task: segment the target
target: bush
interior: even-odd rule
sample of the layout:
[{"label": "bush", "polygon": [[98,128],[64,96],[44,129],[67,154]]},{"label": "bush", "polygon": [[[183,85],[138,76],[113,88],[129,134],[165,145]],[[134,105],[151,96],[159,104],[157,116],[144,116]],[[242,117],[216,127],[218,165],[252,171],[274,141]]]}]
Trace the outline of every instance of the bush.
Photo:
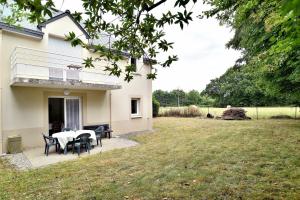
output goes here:
[{"label": "bush", "polygon": [[152,105],[153,113],[153,117],[158,117],[160,104],[155,98],[154,96],[152,99]]},{"label": "bush", "polygon": [[171,108],[167,110],[163,111],[165,112],[160,113],[160,116],[169,117],[199,117],[203,115],[201,113],[197,106],[191,105],[193,106],[185,107]]},{"label": "bush", "polygon": [[270,119],[292,119],[292,117],[288,115],[278,115],[274,116],[271,116]]}]

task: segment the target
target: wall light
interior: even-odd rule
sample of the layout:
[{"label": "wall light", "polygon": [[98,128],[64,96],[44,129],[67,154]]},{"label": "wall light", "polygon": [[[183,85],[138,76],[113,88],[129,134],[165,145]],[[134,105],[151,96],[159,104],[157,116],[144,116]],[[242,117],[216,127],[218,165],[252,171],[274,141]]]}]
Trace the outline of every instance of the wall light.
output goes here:
[{"label": "wall light", "polygon": [[64,95],[68,96],[70,93],[71,92],[67,89],[64,89]]}]

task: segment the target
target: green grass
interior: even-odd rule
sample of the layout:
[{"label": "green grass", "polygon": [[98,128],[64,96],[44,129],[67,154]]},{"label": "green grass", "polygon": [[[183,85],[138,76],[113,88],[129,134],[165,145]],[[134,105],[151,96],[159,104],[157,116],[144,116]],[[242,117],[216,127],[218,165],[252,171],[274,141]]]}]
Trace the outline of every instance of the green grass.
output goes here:
[{"label": "green grass", "polygon": [[299,120],[283,120],[235,121],[207,120],[191,118],[159,118],[154,120],[155,133],[132,137],[142,144],[128,149],[116,150],[38,169],[24,172],[17,171],[6,165],[4,161],[0,162],[0,199],[136,199],[300,199],[300,125]]},{"label": "green grass", "polygon": [[[258,107],[258,118],[261,119],[267,119],[273,116],[280,115],[287,115],[293,118],[295,117],[295,107]],[[253,119],[256,119],[257,117],[256,107],[243,107],[247,112],[246,114]],[[210,109],[209,107],[209,112],[215,116],[221,116],[223,112],[227,108],[219,108],[211,107]],[[160,107],[160,109],[159,113],[162,114],[167,111],[173,108],[178,108],[176,107]],[[200,112],[204,115],[205,117],[208,112],[208,108],[206,107],[199,107]],[[300,108],[298,107],[296,111],[296,117],[300,119]],[[185,107],[180,107],[181,110]]]}]

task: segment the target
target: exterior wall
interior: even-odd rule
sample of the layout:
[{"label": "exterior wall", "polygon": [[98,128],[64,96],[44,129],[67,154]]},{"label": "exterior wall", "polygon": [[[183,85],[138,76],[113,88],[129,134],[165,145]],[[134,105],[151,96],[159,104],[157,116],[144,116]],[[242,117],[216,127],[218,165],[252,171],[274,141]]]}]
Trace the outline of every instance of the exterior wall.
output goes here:
[{"label": "exterior wall", "polygon": [[[152,130],[152,84],[151,80],[147,80],[146,76],[149,72],[150,68],[141,62],[137,62],[137,72],[133,80],[129,83],[122,81],[122,90],[115,90],[111,91],[112,111],[112,127],[115,132],[119,134],[124,134],[124,133],[140,131],[148,130]],[[141,113],[140,117],[131,117],[131,98],[141,98],[141,106],[140,104]],[[129,63],[124,63],[123,66],[124,66]]]},{"label": "exterior wall", "polygon": [[[7,137],[13,135],[22,135],[22,144],[25,149],[44,145],[41,134],[48,132],[48,98],[55,96],[64,96],[63,89],[53,89],[37,87],[34,88],[30,87],[10,86],[10,76],[11,72],[10,57],[15,47],[20,46],[47,51],[48,35],[50,34],[59,37],[63,37],[68,31],[73,31],[77,34],[81,34],[80,30],[67,16],[48,25],[43,30],[45,34],[42,40],[31,38],[27,36],[6,32],[0,30],[0,124],[0,154],[6,152],[6,145]],[[139,131],[152,130],[152,90],[151,81],[146,79],[146,74],[150,71],[149,67],[140,62],[138,64],[138,71],[133,81],[129,83],[122,82],[122,89],[109,91],[105,90],[70,90],[70,96],[79,96],[81,99],[82,121],[82,125],[93,125],[105,123],[110,123],[115,134],[120,134]],[[131,118],[131,98],[135,97],[141,98],[141,118]],[[83,50],[83,57],[92,56],[87,50]],[[128,59],[121,61],[120,65],[124,66],[128,64]]]},{"label": "exterior wall", "polygon": [[29,88],[25,88],[10,87],[10,77],[11,71],[10,60],[10,56],[14,49],[18,45],[33,48],[43,49],[44,44],[43,41],[12,33],[8,33],[4,31],[2,33],[2,45],[1,60],[2,70],[1,74],[2,84],[2,102],[3,108],[1,113],[2,117],[2,153],[6,153],[6,142],[8,136],[12,135],[21,134],[24,146],[30,146],[34,144],[36,137],[32,137],[31,133],[37,133],[41,134],[42,128],[43,130],[42,121],[43,117],[42,110],[38,110],[42,104],[41,100],[42,100],[41,96],[42,92],[36,89]]}]

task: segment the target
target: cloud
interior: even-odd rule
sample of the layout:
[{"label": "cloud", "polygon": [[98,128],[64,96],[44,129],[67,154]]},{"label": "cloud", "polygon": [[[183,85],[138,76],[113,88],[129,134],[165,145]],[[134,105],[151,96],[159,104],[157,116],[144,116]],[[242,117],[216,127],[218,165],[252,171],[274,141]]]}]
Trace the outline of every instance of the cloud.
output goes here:
[{"label": "cloud", "polygon": [[179,58],[179,61],[175,63],[169,68],[163,69],[159,67],[158,78],[153,83],[153,90],[159,89],[168,90],[179,88],[188,91],[194,89],[201,91],[213,79],[222,75],[229,67],[233,66],[235,62],[240,56],[240,52],[230,49],[226,49],[225,44],[232,38],[233,34],[230,28],[224,26],[220,26],[218,21],[213,18],[208,19],[203,19],[193,22],[182,31],[178,28],[170,28],[166,29],[166,35],[169,41],[175,42],[174,48],[172,52],[178,54]]}]

